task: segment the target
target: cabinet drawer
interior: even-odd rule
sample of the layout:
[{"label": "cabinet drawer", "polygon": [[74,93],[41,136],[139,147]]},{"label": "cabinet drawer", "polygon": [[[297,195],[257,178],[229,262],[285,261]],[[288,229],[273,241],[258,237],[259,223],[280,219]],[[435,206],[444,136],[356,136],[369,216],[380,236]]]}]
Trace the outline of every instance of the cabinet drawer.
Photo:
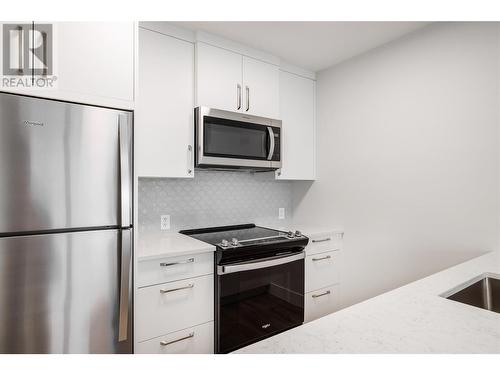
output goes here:
[{"label": "cabinet drawer", "polygon": [[148,287],[140,288],[137,292],[135,304],[136,308],[136,322],[137,338],[139,342],[197,325],[214,319],[214,288],[213,275],[208,275],[195,278],[172,282]]},{"label": "cabinet drawer", "polygon": [[326,233],[310,235],[306,234],[310,239],[308,244],[306,248],[306,255],[311,255],[324,252],[336,250],[340,249],[341,245],[342,233],[328,232],[330,233]]},{"label": "cabinet drawer", "polygon": [[192,327],[139,343],[136,347],[135,354],[212,354],[214,351],[214,322],[212,321],[207,323]]},{"label": "cabinet drawer", "polygon": [[337,250],[328,252],[307,256],[305,262],[305,293],[315,290],[340,282],[339,251]]},{"label": "cabinet drawer", "polygon": [[139,261],[138,266],[138,286],[143,287],[167,282],[191,278],[203,275],[212,274],[214,266],[213,261],[213,253],[206,253],[202,254],[188,255],[182,256],[161,258],[152,260]]},{"label": "cabinet drawer", "polygon": [[340,305],[339,296],[339,285],[335,285],[310,292],[305,295],[305,323],[329,314],[333,312],[337,311]]}]

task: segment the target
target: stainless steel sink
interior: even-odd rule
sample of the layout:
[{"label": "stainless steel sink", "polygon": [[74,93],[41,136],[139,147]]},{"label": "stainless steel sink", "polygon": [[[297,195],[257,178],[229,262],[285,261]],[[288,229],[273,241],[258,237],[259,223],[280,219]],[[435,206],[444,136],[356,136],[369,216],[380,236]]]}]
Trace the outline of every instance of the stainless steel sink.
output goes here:
[{"label": "stainless steel sink", "polygon": [[442,297],[459,302],[495,312],[500,313],[500,275],[488,273],[477,276],[471,280],[443,294]]}]

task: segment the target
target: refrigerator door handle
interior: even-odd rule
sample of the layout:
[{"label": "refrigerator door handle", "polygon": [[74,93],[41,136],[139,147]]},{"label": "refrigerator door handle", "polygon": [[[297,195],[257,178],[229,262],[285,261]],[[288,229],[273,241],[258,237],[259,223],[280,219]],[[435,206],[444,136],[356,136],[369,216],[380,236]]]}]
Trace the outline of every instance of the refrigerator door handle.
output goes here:
[{"label": "refrigerator door handle", "polygon": [[131,258],[131,249],[132,245],[131,230],[121,230],[121,260],[119,300],[119,320],[118,341],[126,341],[128,337],[129,301],[130,278]]},{"label": "refrigerator door handle", "polygon": [[131,164],[131,129],[128,115],[121,113],[118,119],[119,141],[120,177],[121,214],[121,227],[129,227],[131,224]]}]

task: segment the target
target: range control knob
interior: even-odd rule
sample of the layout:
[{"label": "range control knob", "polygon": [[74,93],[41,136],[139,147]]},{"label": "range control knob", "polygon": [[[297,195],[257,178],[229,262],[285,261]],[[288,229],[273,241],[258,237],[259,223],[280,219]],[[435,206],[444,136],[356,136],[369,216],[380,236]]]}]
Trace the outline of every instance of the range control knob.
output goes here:
[{"label": "range control knob", "polygon": [[224,238],[221,242],[221,246],[223,247],[227,247],[229,246],[229,242],[225,239]]},{"label": "range control knob", "polygon": [[299,237],[303,235],[302,234],[299,230],[296,230],[295,233],[295,237]]},{"label": "range control knob", "polygon": [[232,246],[238,246],[239,244],[238,240],[236,238],[232,238],[231,243]]},{"label": "range control knob", "polygon": [[287,237],[292,238],[294,237],[294,232],[292,231],[288,231],[287,233]]}]

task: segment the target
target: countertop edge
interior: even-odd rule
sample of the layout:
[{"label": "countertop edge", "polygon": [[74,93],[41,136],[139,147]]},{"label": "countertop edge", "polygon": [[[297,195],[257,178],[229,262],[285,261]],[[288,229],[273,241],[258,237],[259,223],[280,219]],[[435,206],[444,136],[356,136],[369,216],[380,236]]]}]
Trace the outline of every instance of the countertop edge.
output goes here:
[{"label": "countertop edge", "polygon": [[[169,257],[216,252],[216,247],[215,246],[193,238],[179,233],[171,233],[164,236],[158,236],[143,240],[138,242],[138,250],[136,254],[136,258],[138,262],[164,258]],[[143,249],[145,248],[154,249],[148,251]]]},{"label": "countertop edge", "polygon": [[183,250],[177,251],[165,252],[152,255],[138,255],[137,258],[138,262],[150,260],[159,259],[167,257],[173,257],[187,255],[199,254],[208,253],[212,253],[216,251],[215,246],[208,245],[207,247],[196,249]]}]

